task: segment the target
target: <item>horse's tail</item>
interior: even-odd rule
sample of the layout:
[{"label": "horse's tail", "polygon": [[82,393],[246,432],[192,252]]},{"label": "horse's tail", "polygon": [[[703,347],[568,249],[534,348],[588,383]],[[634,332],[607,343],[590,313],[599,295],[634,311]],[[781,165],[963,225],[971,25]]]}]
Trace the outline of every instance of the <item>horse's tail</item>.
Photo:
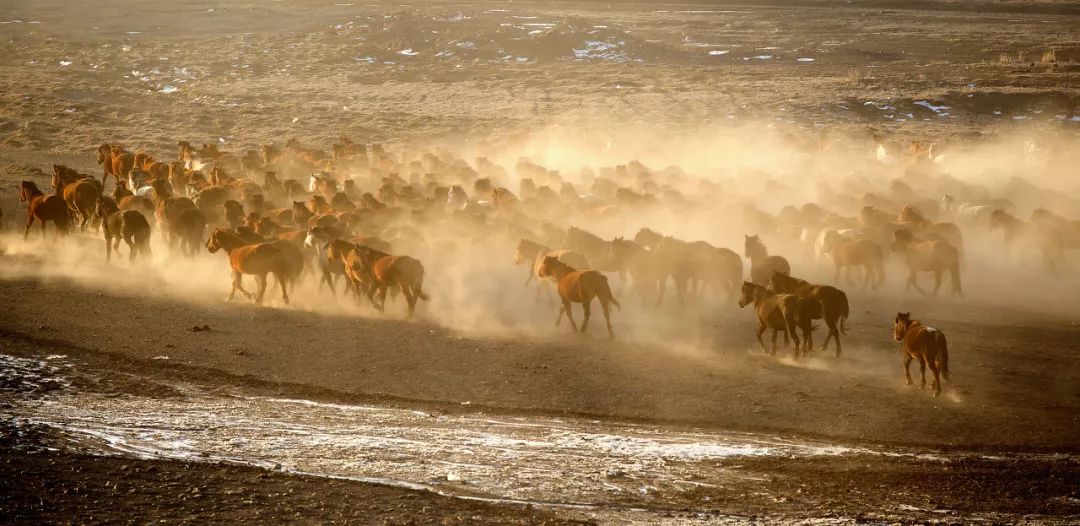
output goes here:
[{"label": "horse's tail", "polygon": [[947,342],[944,333],[938,332],[936,335],[936,339],[939,347],[937,359],[937,365],[943,377],[946,381],[951,381],[948,366],[948,355]]},{"label": "horse's tail", "polygon": [[851,328],[847,321],[850,315],[849,305],[846,293],[839,291],[840,305],[840,321],[839,328],[842,334],[847,334],[847,330]]},{"label": "horse's tail", "polygon": [[602,294],[601,299],[603,301],[609,302],[613,304],[621,311],[621,306],[618,302],[614,297],[609,284],[607,276],[600,274],[603,279],[602,283],[603,285],[602,289],[599,294]]},{"label": "horse's tail", "polygon": [[422,291],[422,286],[425,272],[422,263],[418,260],[413,260],[415,264],[409,273],[412,274],[412,280],[415,284],[414,293],[417,298],[424,301],[430,301],[430,296],[426,293]]}]

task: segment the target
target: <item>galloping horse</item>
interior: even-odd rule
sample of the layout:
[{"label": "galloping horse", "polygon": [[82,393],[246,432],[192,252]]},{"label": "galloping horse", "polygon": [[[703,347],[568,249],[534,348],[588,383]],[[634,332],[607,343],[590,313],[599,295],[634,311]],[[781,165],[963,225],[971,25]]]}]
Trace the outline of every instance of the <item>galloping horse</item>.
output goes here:
[{"label": "galloping horse", "polygon": [[288,273],[288,264],[281,250],[272,244],[268,243],[248,244],[235,233],[219,228],[212,232],[206,243],[207,250],[212,253],[223,249],[228,253],[232,275],[232,287],[227,300],[232,300],[238,289],[250,300],[253,296],[242,287],[242,275],[255,275],[259,289],[254,297],[255,303],[261,304],[267,285],[266,274],[273,274],[282,290],[283,300],[287,305],[289,301],[286,283],[286,277]]},{"label": "galloping horse", "polygon": [[93,177],[80,173],[63,165],[53,164],[53,172],[52,187],[57,194],[62,195],[64,200],[67,204],[69,211],[77,215],[80,220],[80,230],[84,231],[87,225],[93,220],[98,200],[102,195],[102,185]]},{"label": "galloping horse", "polygon": [[[846,333],[845,321],[850,317],[850,310],[846,294],[838,288],[827,285],[814,285],[800,279],[775,271],[770,281],[770,288],[780,293],[789,293],[794,294],[805,300],[814,300],[817,304],[810,302],[800,306],[800,311],[803,315],[808,316],[807,325],[811,319],[823,319],[828,327],[828,333],[822,347],[823,351],[827,349],[830,339],[835,338],[836,351],[835,356],[839,357],[842,350],[840,335]],[[812,339],[804,329],[805,347],[808,351],[813,345]]]},{"label": "galloping horse", "polygon": [[909,368],[911,362],[914,358],[919,361],[922,379],[921,388],[925,388],[926,382],[926,369],[928,365],[933,375],[932,387],[935,398],[941,394],[941,387],[939,375],[949,381],[948,352],[946,338],[943,332],[935,328],[924,325],[919,320],[912,320],[909,312],[899,312],[896,317],[894,323],[894,339],[898,342],[903,342],[903,361],[907,386],[912,384]]},{"label": "galloping horse", "polygon": [[758,323],[758,328],[756,336],[763,352],[768,352],[762,339],[762,335],[766,329],[773,329],[771,355],[775,355],[776,351],[777,336],[780,331],[784,331],[785,337],[785,343],[790,338],[794,344],[794,358],[800,358],[800,342],[796,332],[796,328],[798,321],[798,311],[799,297],[793,294],[776,293],[760,285],[744,281],[741,287],[738,303],[740,308],[753,304]]},{"label": "galloping horse", "polygon": [[578,329],[572,315],[572,303],[582,303],[584,311],[584,318],[580,330],[583,335],[586,331],[591,315],[591,303],[594,298],[598,298],[604,315],[608,333],[611,338],[615,338],[610,319],[610,303],[621,309],[620,305],[613,296],[606,276],[595,270],[587,270],[579,271],[563,263],[553,256],[545,256],[537,275],[545,278],[550,276],[556,278],[557,286],[562,302],[556,322],[556,327],[560,323],[564,312],[570,322],[573,330],[577,333]]},{"label": "galloping horse", "polygon": [[918,271],[929,271],[934,272],[935,280],[933,295],[936,296],[940,288],[943,272],[949,271],[951,275],[951,294],[963,296],[960,272],[960,255],[958,250],[946,241],[938,240],[922,240],[915,238],[906,228],[894,232],[893,251],[902,252],[905,256],[909,271],[909,277],[907,283],[907,288],[915,287],[920,292],[926,293],[917,283]]},{"label": "galloping horse", "polygon": [[52,221],[56,228],[59,236],[67,233],[71,225],[68,209],[63,197],[56,195],[45,195],[32,181],[24,180],[20,182],[20,202],[27,202],[27,223],[24,233],[24,240],[28,238],[29,231],[35,220],[39,221],[41,225],[42,236],[44,239],[46,223]]}]

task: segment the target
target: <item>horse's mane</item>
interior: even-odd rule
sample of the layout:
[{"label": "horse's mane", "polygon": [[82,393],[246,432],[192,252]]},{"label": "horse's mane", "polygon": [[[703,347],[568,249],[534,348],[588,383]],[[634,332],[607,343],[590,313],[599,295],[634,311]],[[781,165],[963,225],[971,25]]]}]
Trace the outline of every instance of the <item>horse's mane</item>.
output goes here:
[{"label": "horse's mane", "polygon": [[27,180],[23,180],[21,183],[21,187],[26,189],[31,195],[43,194],[39,187],[37,186],[35,182]]},{"label": "horse's mane", "polygon": [[898,218],[899,222],[909,222],[920,223],[928,221],[914,205],[905,205],[901,210]]}]

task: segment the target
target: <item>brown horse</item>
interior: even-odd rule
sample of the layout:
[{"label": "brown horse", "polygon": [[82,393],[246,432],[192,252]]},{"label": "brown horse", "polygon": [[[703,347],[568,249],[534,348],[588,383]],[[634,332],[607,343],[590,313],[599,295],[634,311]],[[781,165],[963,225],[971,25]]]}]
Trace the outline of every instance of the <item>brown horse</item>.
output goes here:
[{"label": "brown horse", "polygon": [[733,299],[737,295],[743,280],[743,266],[741,258],[735,252],[725,248],[717,248],[704,241],[685,242],[666,235],[655,249],[670,270],[670,275],[674,283],[680,304],[684,303],[687,288],[696,293],[699,286],[707,285],[712,287],[715,294],[719,295],[720,289],[725,289]]},{"label": "brown horse", "polygon": [[933,375],[932,387],[935,398],[941,394],[941,385],[939,375],[948,381],[949,377],[947,341],[944,333],[933,327],[923,325],[920,321],[911,319],[910,312],[901,312],[896,315],[894,323],[894,341],[903,342],[903,361],[907,386],[912,384],[909,368],[912,360],[918,359],[922,377],[921,388],[926,388],[926,369],[928,365]]},{"label": "brown horse", "polygon": [[[612,243],[612,257],[618,262],[619,266],[626,268],[632,278],[634,289],[643,300],[658,305],[662,302],[670,270],[665,261],[656,250],[650,250],[643,247],[637,242],[618,237]],[[576,268],[587,268],[587,266],[580,267],[570,264]]]},{"label": "brown horse", "polygon": [[137,210],[120,210],[116,202],[107,197],[101,197],[98,202],[96,214],[101,217],[107,252],[107,262],[111,260],[111,253],[118,250],[121,239],[129,246],[129,261],[133,261],[139,253],[144,257],[150,257],[149,239],[150,235],[150,226],[145,216]]},{"label": "brown horse", "polygon": [[918,271],[929,271],[934,273],[935,281],[933,295],[936,296],[941,286],[942,274],[947,270],[951,275],[951,294],[963,296],[960,273],[960,255],[958,249],[943,240],[922,240],[915,238],[906,228],[894,232],[892,250],[904,253],[909,270],[909,277],[907,281],[907,288],[913,287],[919,291],[925,293],[917,281]]},{"label": "brown horse", "polygon": [[[117,181],[127,176],[134,166],[135,154],[126,151],[121,147],[113,144],[110,148],[110,159],[111,167],[110,172]],[[103,175],[102,185],[103,188],[108,174]],[[98,149],[101,151],[105,145]]]},{"label": "brown horse", "polygon": [[45,195],[32,181],[24,180],[20,182],[20,202],[27,202],[27,223],[24,233],[24,240],[28,238],[29,231],[35,220],[39,221],[41,225],[42,236],[44,239],[46,223],[50,221],[55,225],[59,236],[67,233],[71,225],[68,209],[64,199],[58,195]]},{"label": "brown horse", "polygon": [[[328,258],[344,262],[346,275],[352,283],[355,292],[365,291],[369,300],[377,310],[384,313],[387,292],[391,288],[398,288],[406,298],[409,318],[414,314],[416,302],[420,300],[429,301],[429,296],[422,291],[424,269],[421,262],[409,256],[395,256],[361,245],[352,244],[342,240],[331,240],[327,252]],[[377,303],[376,296],[380,297]]]},{"label": "brown horse", "polygon": [[784,332],[786,343],[790,337],[794,344],[794,357],[799,359],[801,346],[796,331],[798,320],[798,311],[799,297],[793,294],[776,293],[763,286],[743,281],[737,306],[741,308],[753,303],[758,322],[758,330],[756,335],[763,352],[767,352],[762,336],[766,329],[773,329],[771,355],[775,355],[776,351],[777,337],[780,331]]},{"label": "brown horse", "polygon": [[770,281],[770,288],[780,293],[787,293],[794,294],[805,300],[816,300],[817,306],[812,302],[800,306],[800,310],[804,315],[809,317],[804,325],[804,347],[809,350],[813,346],[812,338],[806,334],[810,319],[823,319],[828,327],[828,333],[822,347],[823,351],[827,349],[830,340],[835,338],[836,351],[834,356],[839,357],[842,350],[840,335],[846,333],[845,321],[850,317],[850,309],[846,294],[838,288],[827,285],[815,285],[803,280],[775,271]]},{"label": "brown horse", "polygon": [[87,225],[95,220],[95,212],[98,200],[102,195],[102,185],[92,177],[78,172],[65,166],[53,164],[52,186],[57,194],[62,195],[71,213],[78,216],[80,223],[80,230],[84,231]]},{"label": "brown horse", "polygon": [[766,246],[757,234],[752,236],[745,236],[744,249],[744,254],[751,262],[751,281],[756,284],[763,285],[768,283],[774,273],[790,274],[791,270],[790,263],[784,258],[780,256],[770,256]]},{"label": "brown horse", "polygon": [[615,272],[619,272],[621,280],[625,269],[619,267],[611,257],[612,249],[612,242],[603,239],[596,235],[576,227],[570,227],[567,231],[563,246],[567,249],[581,253],[593,265],[596,270]]},{"label": "brown horse", "polygon": [[256,276],[258,289],[254,299],[256,303],[261,304],[267,285],[266,274],[273,274],[281,289],[284,303],[288,305],[289,301],[285,278],[288,272],[288,264],[279,248],[269,243],[248,244],[235,233],[220,228],[213,231],[205,243],[207,249],[211,254],[223,249],[228,253],[232,275],[232,287],[227,300],[232,301],[237,289],[250,299],[254,297],[243,288],[241,277],[245,274]]},{"label": "brown horse", "polygon": [[871,287],[875,290],[884,283],[885,259],[882,247],[870,239],[847,239],[835,231],[827,231],[824,240],[824,251],[833,259],[835,266],[835,282],[839,284],[841,271],[846,269],[849,284],[854,284],[851,275],[851,268],[861,266],[864,270],[865,277],[863,288]]},{"label": "brown horse", "polygon": [[537,275],[544,278],[553,277],[557,280],[557,287],[562,303],[556,322],[556,327],[560,323],[564,312],[570,322],[575,333],[579,330],[572,316],[572,303],[582,303],[584,311],[584,318],[580,330],[583,335],[586,331],[591,315],[591,303],[594,298],[598,298],[604,315],[607,329],[610,337],[614,339],[614,334],[610,320],[610,303],[621,309],[621,305],[613,297],[606,276],[595,270],[578,271],[553,256],[546,256],[543,261]]}]

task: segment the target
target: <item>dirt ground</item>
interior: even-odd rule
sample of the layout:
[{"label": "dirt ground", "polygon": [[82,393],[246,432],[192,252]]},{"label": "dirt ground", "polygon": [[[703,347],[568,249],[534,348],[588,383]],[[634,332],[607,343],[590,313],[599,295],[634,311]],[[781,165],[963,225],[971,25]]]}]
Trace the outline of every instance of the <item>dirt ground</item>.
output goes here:
[{"label": "dirt ground", "polygon": [[[222,302],[228,286],[224,260],[208,258],[167,276],[106,263],[84,247],[100,245],[98,235],[75,236],[73,256],[50,262],[48,245],[20,241],[25,208],[11,189],[23,178],[46,186],[55,161],[98,175],[93,153],[100,142],[118,142],[172,159],[180,138],[237,151],[293,136],[323,148],[343,134],[367,141],[526,144],[531,133],[572,130],[583,144],[608,146],[645,129],[656,137],[752,122],[787,135],[793,144],[815,145],[828,136],[887,136],[892,147],[914,139],[946,143],[1034,133],[1075,134],[1080,124],[1080,9],[1072,2],[814,1],[737,3],[435,2],[414,6],[377,2],[295,0],[282,2],[118,1],[72,9],[68,1],[46,0],[0,6],[0,352],[22,356],[69,355],[91,363],[93,370],[157,379],[175,377],[214,389],[234,387],[328,402],[381,404],[450,413],[564,416],[827,439],[846,445],[886,445],[930,452],[1031,453],[1048,457],[1006,465],[970,459],[935,473],[900,458],[863,466],[849,460],[743,459],[738,466],[767,480],[761,493],[709,488],[672,499],[672,511],[730,516],[964,522],[926,510],[999,513],[992,520],[1015,522],[1076,518],[1080,433],[1080,289],[1074,252],[1070,267],[1053,279],[1020,268],[1000,275],[975,261],[967,299],[933,300],[901,292],[898,270],[884,294],[849,291],[854,314],[841,359],[819,350],[801,362],[759,353],[751,314],[726,301],[655,313],[632,303],[615,317],[620,339],[583,338],[549,327],[555,307],[506,288],[483,304],[506,306],[506,312],[438,311],[438,299],[414,321],[371,313],[302,293],[291,309]],[[3,427],[0,480],[19,482],[0,491],[0,514],[22,523],[123,522],[130,520],[261,522],[508,523],[558,523],[579,517],[560,512],[447,498],[424,492],[222,464],[91,456],[66,446],[45,430],[22,437]],[[890,337],[895,312],[911,310],[948,334],[953,378],[940,398],[904,384],[899,346]],[[1077,199],[1080,172],[1053,174],[1063,199]],[[115,380],[119,394],[155,397],[154,383]],[[899,487],[920,510],[889,516]],[[520,280],[508,253],[490,257],[501,273]],[[638,143],[618,161],[659,155]]]}]

